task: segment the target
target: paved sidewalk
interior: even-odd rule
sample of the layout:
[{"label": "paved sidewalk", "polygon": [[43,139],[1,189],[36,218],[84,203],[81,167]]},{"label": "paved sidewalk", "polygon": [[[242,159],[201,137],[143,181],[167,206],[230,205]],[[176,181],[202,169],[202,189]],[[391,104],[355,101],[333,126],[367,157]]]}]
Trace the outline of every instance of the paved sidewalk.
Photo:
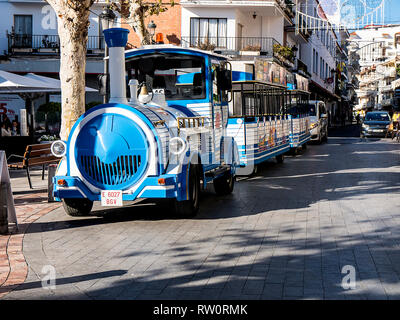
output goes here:
[{"label": "paved sidewalk", "polygon": [[60,203],[48,203],[47,192],[47,175],[44,181],[41,180],[41,170],[37,169],[32,171],[32,179],[34,188],[32,191],[29,187],[25,170],[10,171],[11,181],[19,227],[18,231],[14,227],[10,227],[10,235],[0,235],[0,299],[25,281],[28,271],[28,267],[23,254],[23,243],[25,232],[31,223],[48,213],[60,207]]},{"label": "paved sidewalk", "polygon": [[[285,163],[277,165],[272,161],[261,168],[258,174],[248,178],[241,178],[231,196],[217,197],[211,192],[203,194],[200,213],[193,219],[178,219],[170,213],[167,206],[156,206],[147,202],[121,209],[103,209],[96,205],[93,216],[77,218],[68,217],[61,207],[31,224],[24,238],[24,255],[29,267],[25,282],[2,299],[241,299],[400,299],[400,202],[400,146],[389,139],[366,139],[330,136],[328,143],[309,146],[301,155],[286,158]],[[51,265],[56,271],[56,289],[42,288],[42,269]],[[355,268],[356,289],[346,290],[341,286],[344,278],[343,268]]]}]

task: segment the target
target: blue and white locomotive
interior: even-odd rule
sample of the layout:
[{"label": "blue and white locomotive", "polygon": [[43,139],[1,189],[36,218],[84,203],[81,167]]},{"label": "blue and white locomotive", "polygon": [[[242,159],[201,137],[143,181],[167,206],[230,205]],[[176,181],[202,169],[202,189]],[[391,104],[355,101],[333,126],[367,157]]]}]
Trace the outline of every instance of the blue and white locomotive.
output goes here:
[{"label": "blue and white locomotive", "polygon": [[[103,206],[122,206],[124,201],[131,201],[142,198],[169,198],[174,202],[177,213],[186,216],[194,215],[199,209],[199,192],[212,182],[217,194],[228,194],[233,191],[238,153],[234,140],[226,135],[228,120],[228,93],[232,86],[230,65],[225,57],[194,49],[187,49],[166,45],[155,45],[124,52],[129,30],[120,28],[114,28],[103,31],[110,51],[110,102],[91,109],[79,118],[69,134],[68,142],[58,141],[52,144],[53,153],[62,158],[54,180],[54,197],[62,202],[67,213],[73,216],[90,214],[94,201],[101,201]],[[130,98],[128,102],[126,85],[129,80]]]}]

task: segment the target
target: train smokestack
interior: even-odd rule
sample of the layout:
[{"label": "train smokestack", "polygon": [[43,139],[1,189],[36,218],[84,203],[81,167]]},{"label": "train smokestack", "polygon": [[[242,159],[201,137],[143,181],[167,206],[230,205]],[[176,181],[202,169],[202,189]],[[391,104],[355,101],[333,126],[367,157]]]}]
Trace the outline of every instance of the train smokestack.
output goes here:
[{"label": "train smokestack", "polygon": [[122,28],[111,28],[103,31],[105,38],[106,43],[109,49],[109,56],[110,90],[110,103],[128,103],[126,95],[125,63],[125,47],[127,43],[128,39],[129,30]]}]

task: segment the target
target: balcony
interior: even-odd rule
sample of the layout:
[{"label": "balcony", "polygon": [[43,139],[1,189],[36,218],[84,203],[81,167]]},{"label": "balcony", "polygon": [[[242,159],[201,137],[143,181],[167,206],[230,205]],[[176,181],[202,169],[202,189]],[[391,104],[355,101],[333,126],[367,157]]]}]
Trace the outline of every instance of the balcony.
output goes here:
[{"label": "balcony", "polygon": [[276,1],[281,8],[290,18],[294,18],[295,17],[295,13],[294,13],[293,9],[295,6],[295,5],[294,1],[288,0],[276,0]]},{"label": "balcony", "polygon": [[392,85],[386,85],[382,86],[378,89],[380,89],[380,92],[389,92],[393,91]]},{"label": "balcony", "polygon": [[396,70],[395,68],[391,68],[391,69],[384,72],[384,78],[396,78]]},{"label": "balcony", "polygon": [[[8,53],[11,55],[24,55],[28,54],[41,55],[58,55],[60,50],[60,43],[58,35],[41,35],[19,34],[7,34],[8,42]],[[104,53],[104,37],[100,36],[88,36],[87,51],[87,55],[99,55]]]},{"label": "balcony", "polygon": [[219,52],[232,55],[261,55],[265,57],[271,58],[275,57],[274,49],[274,45],[279,45],[279,42],[273,38],[269,37],[193,37],[185,37],[183,36],[181,41],[182,47],[189,48],[195,48],[207,51]]},{"label": "balcony", "polygon": [[387,99],[382,100],[381,104],[383,108],[384,107],[390,106],[395,104],[395,99],[391,98]]}]

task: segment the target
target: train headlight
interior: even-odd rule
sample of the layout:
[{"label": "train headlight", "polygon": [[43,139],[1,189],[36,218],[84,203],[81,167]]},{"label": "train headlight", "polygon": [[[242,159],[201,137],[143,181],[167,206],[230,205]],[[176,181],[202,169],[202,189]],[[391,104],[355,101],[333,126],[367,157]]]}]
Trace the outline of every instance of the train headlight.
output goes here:
[{"label": "train headlight", "polygon": [[53,142],[51,146],[51,151],[54,156],[58,157],[62,158],[61,157],[65,156],[67,150],[67,146],[65,142],[60,140]]},{"label": "train headlight", "polygon": [[171,154],[178,155],[182,154],[186,149],[186,143],[182,138],[178,137],[175,137],[171,139],[169,145],[169,149]]},{"label": "train headlight", "polygon": [[311,123],[310,126],[310,128],[311,130],[317,127],[318,125],[318,124],[316,121],[315,123]]}]

